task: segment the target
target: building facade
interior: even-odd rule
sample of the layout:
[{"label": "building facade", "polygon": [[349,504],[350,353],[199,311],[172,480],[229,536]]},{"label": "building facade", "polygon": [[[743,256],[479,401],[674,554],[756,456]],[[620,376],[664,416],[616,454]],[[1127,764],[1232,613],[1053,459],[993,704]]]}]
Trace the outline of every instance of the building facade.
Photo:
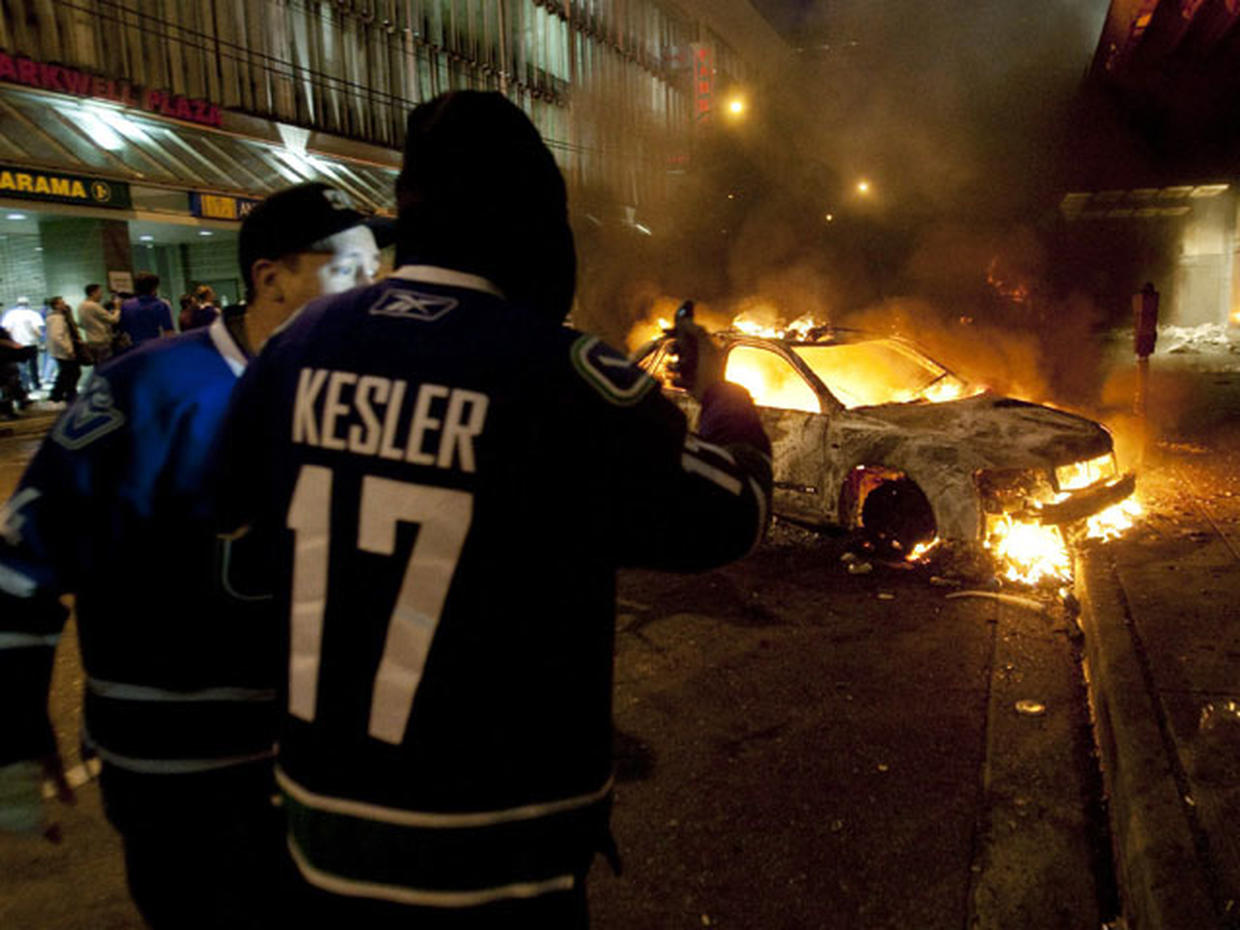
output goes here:
[{"label": "building facade", "polygon": [[1080,145],[1085,184],[1065,197],[1060,209],[1079,239],[1105,242],[1113,247],[1105,262],[1127,257],[1133,269],[1126,282],[1133,291],[1148,279],[1163,293],[1163,320],[1182,325],[1240,324],[1240,84],[1240,5],[1233,0],[1112,0],[1085,85],[1103,117],[1092,121]]},{"label": "building facade", "polygon": [[0,302],[62,294],[74,304],[88,280],[123,291],[137,268],[160,272],[168,295],[205,281],[234,301],[240,297],[234,258],[236,229],[247,208],[271,191],[305,180],[326,180],[346,190],[362,209],[389,213],[407,111],[417,103],[454,88],[502,91],[529,114],[558,158],[573,192],[600,192],[633,219],[665,202],[678,175],[690,169],[695,133],[714,117],[726,93],[772,81],[791,53],[746,0],[80,0],[15,0],[0,6]]}]

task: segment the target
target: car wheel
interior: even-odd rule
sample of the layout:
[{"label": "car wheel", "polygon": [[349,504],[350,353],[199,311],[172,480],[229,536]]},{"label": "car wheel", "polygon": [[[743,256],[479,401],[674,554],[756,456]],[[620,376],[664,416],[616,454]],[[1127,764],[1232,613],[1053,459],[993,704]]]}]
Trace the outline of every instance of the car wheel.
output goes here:
[{"label": "car wheel", "polygon": [[864,532],[877,544],[885,544],[906,553],[912,550],[917,544],[933,540],[936,535],[936,523],[930,503],[916,483],[906,477],[883,482],[867,494],[862,505],[861,524]]}]

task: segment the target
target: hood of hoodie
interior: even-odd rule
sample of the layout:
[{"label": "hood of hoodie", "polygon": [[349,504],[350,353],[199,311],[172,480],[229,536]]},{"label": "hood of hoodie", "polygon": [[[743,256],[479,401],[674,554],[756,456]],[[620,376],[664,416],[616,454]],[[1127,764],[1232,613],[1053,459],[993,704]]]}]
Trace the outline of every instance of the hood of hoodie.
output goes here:
[{"label": "hood of hoodie", "polygon": [[415,263],[441,265],[484,276],[498,286],[509,299],[558,322],[564,319],[571,308],[576,282],[576,254],[568,218],[566,185],[553,157],[529,118],[500,93],[456,90],[417,107],[409,114],[403,167],[396,186],[399,211],[397,238],[397,265]]}]

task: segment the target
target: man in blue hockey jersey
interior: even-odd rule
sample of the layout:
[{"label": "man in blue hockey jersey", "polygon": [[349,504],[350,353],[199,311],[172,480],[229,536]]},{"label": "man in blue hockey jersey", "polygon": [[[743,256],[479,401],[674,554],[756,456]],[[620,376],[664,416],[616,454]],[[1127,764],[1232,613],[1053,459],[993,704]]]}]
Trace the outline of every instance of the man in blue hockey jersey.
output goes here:
[{"label": "man in blue hockey jersey", "polygon": [[223,445],[224,517],[231,528],[249,522],[273,538],[277,607],[289,625],[277,778],[284,796],[294,877],[290,927],[536,927],[547,930],[586,926],[585,876],[596,852],[609,850],[608,815],[611,793],[611,680],[615,571],[622,564],[697,571],[747,554],[764,533],[771,487],[770,447],[748,393],[721,380],[718,350],[693,326],[680,331],[701,359],[691,386],[703,404],[697,435],[653,381],[606,344],[561,325],[573,300],[576,261],[562,176],[531,122],[500,94],[457,92],[420,106],[410,114],[404,167],[399,179],[398,270],[381,284],[313,302],[268,343],[235,392]]},{"label": "man in blue hockey jersey", "polygon": [[65,412],[41,447],[0,517],[0,795],[10,800],[0,819],[38,823],[40,767],[55,779],[61,768],[46,707],[53,650],[67,615],[58,598],[73,592],[86,682],[83,738],[102,761],[101,786],[106,815],[123,836],[130,892],[149,924],[157,929],[274,927],[271,909],[281,844],[277,813],[271,808],[276,632],[263,612],[264,602],[236,576],[231,547],[218,541],[204,505],[203,471],[235,383],[255,346],[310,299],[373,281],[379,258],[375,237],[337,189],[310,183],[275,194],[254,209],[241,228],[238,251],[249,301],[245,311],[178,338],[154,341],[99,369],[82,397]]}]

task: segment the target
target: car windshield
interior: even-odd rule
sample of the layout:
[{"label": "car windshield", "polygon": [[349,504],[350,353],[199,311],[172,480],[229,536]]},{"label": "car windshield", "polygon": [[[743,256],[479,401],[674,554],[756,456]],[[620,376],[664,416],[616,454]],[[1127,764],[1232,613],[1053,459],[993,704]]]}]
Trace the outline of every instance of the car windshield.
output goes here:
[{"label": "car windshield", "polygon": [[854,343],[815,345],[794,345],[790,347],[845,407],[852,408],[896,403],[939,402],[956,399],[975,393],[964,381],[909,346],[895,340],[879,339]]}]

